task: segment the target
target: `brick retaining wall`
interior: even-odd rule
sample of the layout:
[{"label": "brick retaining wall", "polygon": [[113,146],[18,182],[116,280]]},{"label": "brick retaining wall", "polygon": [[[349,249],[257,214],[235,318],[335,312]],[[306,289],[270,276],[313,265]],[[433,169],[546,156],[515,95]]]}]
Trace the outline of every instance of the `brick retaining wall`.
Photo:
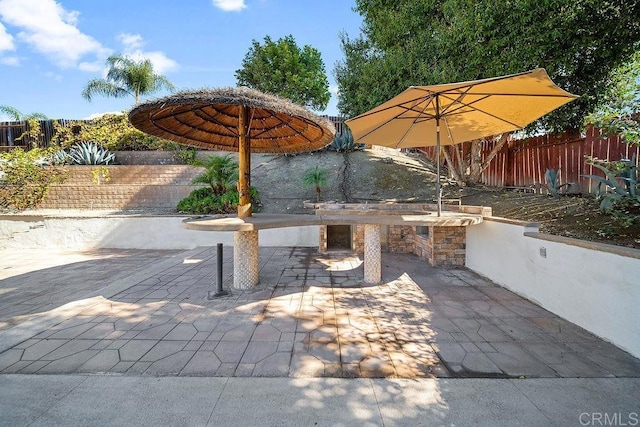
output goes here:
[{"label": "brick retaining wall", "polygon": [[106,167],[109,171],[110,179],[107,183],[95,184],[92,171],[100,166],[71,166],[67,168],[70,174],[67,180],[63,184],[51,186],[47,196],[38,208],[49,209],[107,209],[111,210],[148,208],[169,209],[175,208],[177,203],[197,187],[190,184],[194,177],[201,173],[203,169],[182,165],[169,165],[165,166],[155,165],[115,165]]}]

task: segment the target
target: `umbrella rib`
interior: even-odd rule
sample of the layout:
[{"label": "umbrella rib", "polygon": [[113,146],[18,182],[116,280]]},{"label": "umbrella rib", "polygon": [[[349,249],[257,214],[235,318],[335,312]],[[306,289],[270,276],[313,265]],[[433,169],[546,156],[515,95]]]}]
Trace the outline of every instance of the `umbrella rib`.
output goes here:
[{"label": "umbrella rib", "polygon": [[[273,114],[272,117],[280,122],[279,124],[266,128],[262,131],[255,134],[254,136],[257,137],[261,135],[265,134],[273,130],[281,127],[285,127],[289,129],[298,134],[311,143],[313,141],[308,137],[304,133],[297,130],[291,126],[290,122],[285,122],[279,117],[275,114]],[[310,125],[310,122],[306,119],[302,117],[298,117],[304,122],[307,127]]]},{"label": "umbrella rib", "polygon": [[[181,120],[180,117],[181,113],[177,114],[172,114],[161,115],[160,117],[149,117],[150,122],[159,129],[160,129],[169,134],[181,138],[188,139],[183,135],[178,133],[170,128],[163,125],[160,120],[164,120],[170,118],[184,126],[188,127],[189,131],[185,135],[189,135],[189,139],[210,145],[211,142],[207,140],[193,136],[192,132],[194,131],[201,130]],[[215,119],[202,111],[202,107],[195,108],[191,108],[191,110],[195,115],[201,119],[204,119],[197,113],[199,112],[205,114],[209,118],[215,121]],[[225,125],[216,121],[220,125],[227,129]],[[230,136],[234,137],[237,135],[220,135],[223,136]]]},{"label": "umbrella rib", "polygon": [[212,115],[203,110],[203,107],[199,107],[192,110],[196,116],[204,120],[205,118],[211,122],[220,126],[230,133],[228,136],[239,137],[236,127],[230,127],[226,124],[220,121],[217,117],[218,115],[223,114],[219,110],[215,110],[217,115]]},{"label": "umbrella rib", "polygon": [[[169,128],[162,125],[162,124],[155,122],[153,120],[151,121],[158,129],[162,130],[168,134],[184,139],[188,139],[181,135],[176,133]],[[212,143],[208,140],[197,138],[191,136],[190,135],[189,140],[194,141],[195,141],[208,145]],[[178,120],[179,123],[184,124],[184,123]],[[193,129],[195,128],[190,128]]]},{"label": "umbrella rib", "polygon": [[[434,115],[426,114],[424,112],[428,106],[432,104],[434,98],[429,98],[429,101],[421,111],[414,109],[415,105],[420,104],[416,101],[424,100],[426,97],[419,97],[409,100],[401,104],[397,104],[368,114],[363,114],[355,119],[359,119],[367,116],[373,114],[388,110],[392,108],[400,108],[404,110],[402,111],[364,134],[359,138],[364,138],[370,135],[382,127],[387,123],[393,120],[400,119],[410,119],[414,120],[414,124],[420,121],[425,121],[436,117]],[[410,117],[400,117],[410,111],[416,112],[419,114],[425,114],[424,116]],[[404,105],[414,101],[414,106],[408,107]],[[404,138],[408,132],[408,129],[403,137]]]},{"label": "umbrella rib", "polygon": [[[409,126],[408,127],[405,132],[396,145],[397,149],[402,143],[407,136],[414,125],[419,122],[420,116],[416,116],[414,119],[413,123]],[[413,109],[413,107],[409,110],[418,112],[420,114],[424,114],[424,112],[429,105],[433,102],[433,98],[429,100],[429,102],[423,107],[422,111],[418,111]]]},{"label": "umbrella rib", "polygon": [[[462,100],[467,94],[468,90],[463,93],[461,93],[455,98],[441,94],[441,96],[451,101],[451,103],[442,111],[441,117],[448,116],[452,116],[458,114],[462,114],[465,112],[455,113],[458,111],[466,107],[472,108],[474,110],[505,123],[507,123],[518,128],[524,127],[496,115],[474,106],[472,105],[483,100],[491,96],[501,96],[499,95],[494,95],[486,94],[481,98],[468,103],[463,102]],[[450,112],[446,112],[451,109],[453,110]],[[452,109],[455,105],[456,109]],[[474,93],[473,96],[478,95]]]}]

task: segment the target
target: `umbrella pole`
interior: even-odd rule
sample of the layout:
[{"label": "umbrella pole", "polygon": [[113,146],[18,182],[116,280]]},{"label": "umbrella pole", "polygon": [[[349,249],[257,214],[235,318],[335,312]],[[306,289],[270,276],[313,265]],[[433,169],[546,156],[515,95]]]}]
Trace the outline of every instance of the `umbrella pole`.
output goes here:
[{"label": "umbrella pole", "polygon": [[440,119],[439,116],[436,116],[436,145],[437,167],[437,188],[436,186],[437,194],[437,216],[440,217],[441,215],[441,196],[440,165],[440,128],[439,123]]},{"label": "umbrella pole", "polygon": [[239,114],[238,128],[239,140],[239,170],[238,189],[239,193],[238,218],[252,217],[252,210],[250,192],[250,138],[247,137],[247,132],[248,108],[245,106],[241,106]]},{"label": "umbrella pole", "polygon": [[[234,232],[234,288],[239,289],[253,289],[259,282],[259,234],[257,230]],[[238,125],[239,145],[239,170],[238,189],[239,193],[238,218],[248,218],[252,216],[252,211],[250,195],[250,138],[247,134],[248,108],[244,106],[240,106]]]}]

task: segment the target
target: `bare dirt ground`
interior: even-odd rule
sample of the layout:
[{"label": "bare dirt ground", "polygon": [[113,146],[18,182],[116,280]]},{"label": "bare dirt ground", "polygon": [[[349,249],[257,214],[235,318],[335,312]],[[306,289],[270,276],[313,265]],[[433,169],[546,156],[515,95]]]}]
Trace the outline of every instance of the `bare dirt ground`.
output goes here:
[{"label": "bare dirt ground", "polygon": [[[387,202],[430,203],[435,202],[435,177],[432,166],[420,154],[412,153],[406,154],[390,149],[377,148],[369,150],[341,153],[326,151],[292,156],[252,155],[252,184],[258,189],[262,203],[261,211],[271,213],[310,213],[303,208],[303,200],[316,200],[314,188],[303,189],[301,179],[307,170],[317,166],[328,170],[328,186],[322,192],[322,201],[333,201],[365,203]],[[631,223],[599,213],[597,200],[587,196],[561,196],[557,198],[514,190],[502,190],[485,187],[460,188],[445,180],[443,184],[445,198],[461,198],[463,204],[488,206],[492,207],[494,216],[541,223],[541,232],[623,246],[640,248],[640,218]],[[639,211],[631,211],[629,215],[640,215]]]}]

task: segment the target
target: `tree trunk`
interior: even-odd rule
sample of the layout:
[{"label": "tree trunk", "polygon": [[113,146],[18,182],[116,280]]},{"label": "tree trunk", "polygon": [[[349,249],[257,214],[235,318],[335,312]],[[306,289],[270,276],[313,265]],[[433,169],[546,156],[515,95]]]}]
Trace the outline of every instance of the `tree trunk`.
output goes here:
[{"label": "tree trunk", "polygon": [[[445,148],[443,151],[446,162],[449,170],[453,178],[459,186],[464,187],[465,185],[463,178],[455,164],[452,161],[449,151]],[[458,147],[450,146],[452,150],[456,150],[455,151],[459,159],[459,153],[456,152]]]},{"label": "tree trunk", "polygon": [[455,156],[457,163],[454,163],[448,150],[444,150],[445,159],[453,178],[459,187],[474,186],[481,182],[482,173],[489,165],[507,141],[510,134],[504,132],[496,141],[495,145],[482,161],[482,140],[474,140],[470,142],[470,148],[467,155],[463,155],[463,151],[464,144],[460,144],[449,147]]},{"label": "tree trunk", "polygon": [[317,186],[316,184],[317,201],[318,202],[320,202],[321,196],[321,190],[320,186]]},{"label": "tree trunk", "polygon": [[473,186],[479,183],[484,168],[481,162],[481,158],[482,140],[473,140],[471,143],[470,152],[469,173],[466,179],[467,185]]}]

